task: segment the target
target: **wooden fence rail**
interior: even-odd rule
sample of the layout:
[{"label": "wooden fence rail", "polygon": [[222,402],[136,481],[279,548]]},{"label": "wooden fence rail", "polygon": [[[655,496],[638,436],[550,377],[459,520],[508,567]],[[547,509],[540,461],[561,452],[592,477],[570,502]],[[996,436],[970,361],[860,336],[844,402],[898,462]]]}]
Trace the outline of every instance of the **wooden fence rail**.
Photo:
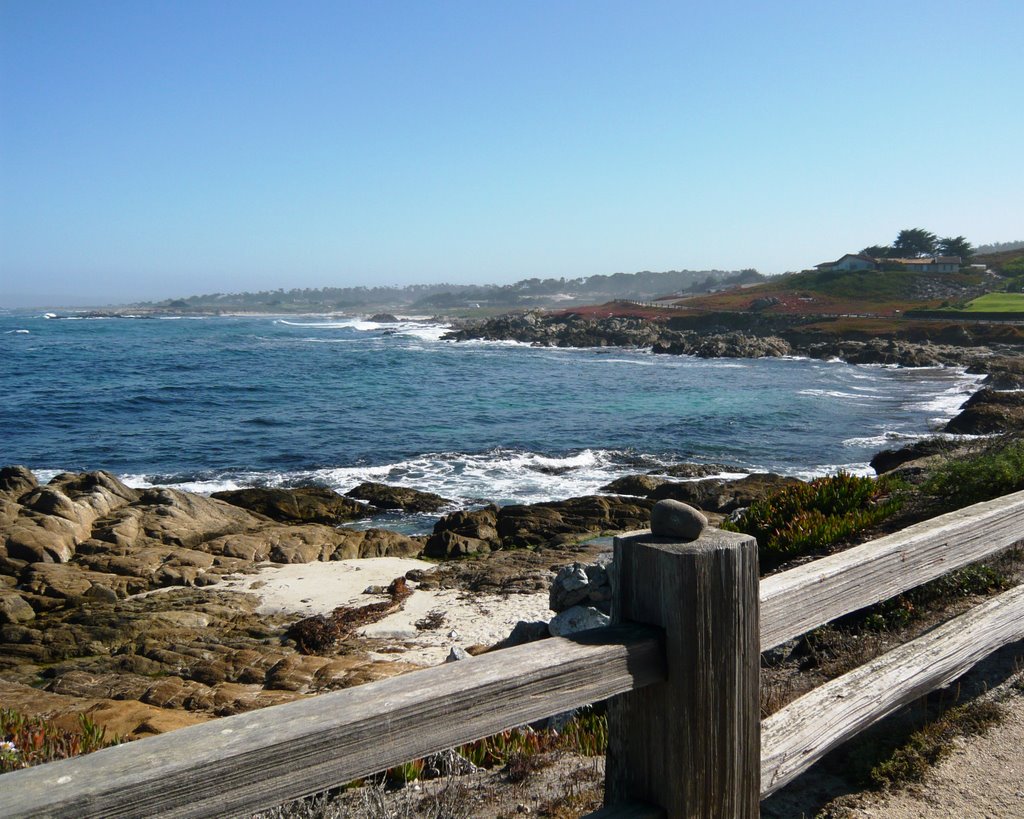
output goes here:
[{"label": "wooden fence rail", "polygon": [[759,653],[829,621],[1005,549],[1024,538],[1024,491],[955,512],[763,580],[756,581],[756,544],[745,536],[709,529],[694,543],[673,542],[642,532],[616,538],[614,626],[566,639],[554,638],[317,697],[218,720],[80,757],[3,775],[0,781],[4,816],[206,816],[243,815],[585,703],[610,698],[605,818],[623,814],[626,802],[646,803],[646,815],[757,816],[757,801],[787,783],[833,747],[909,701],[953,679],[991,651],[1024,637],[1024,590],[1011,590],[926,635],[808,694],[760,723],[757,704]]}]

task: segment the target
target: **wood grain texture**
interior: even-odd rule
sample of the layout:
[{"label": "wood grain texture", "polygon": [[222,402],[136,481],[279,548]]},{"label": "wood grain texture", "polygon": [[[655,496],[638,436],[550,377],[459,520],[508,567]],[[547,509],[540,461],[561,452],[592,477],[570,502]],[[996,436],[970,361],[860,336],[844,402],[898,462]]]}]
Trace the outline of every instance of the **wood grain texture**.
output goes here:
[{"label": "wood grain texture", "polygon": [[761,584],[761,651],[769,649],[843,615],[881,601],[1008,547],[1024,538],[1024,492],[1019,492],[943,515],[893,534],[764,579]]},{"label": "wood grain texture", "polygon": [[1007,644],[1024,638],[1024,587],[1017,587],[979,606],[924,635],[818,688],[766,719],[762,725],[761,768],[761,797],[766,797],[788,783],[838,745],[894,711],[927,693],[952,681],[989,654]]},{"label": "wood grain texture", "polygon": [[660,631],[646,627],[624,626],[527,644],[361,686],[198,725],[76,758],[3,775],[2,813],[6,817],[46,816],[65,817],[184,817],[241,815],[322,790],[505,729],[665,679],[664,651]]},{"label": "wood grain texture", "polygon": [[694,543],[674,543],[642,533],[615,539],[612,621],[630,621],[661,626],[665,631],[668,677],[666,683],[617,697],[608,703],[609,743],[606,771],[606,806],[622,801],[640,800],[661,806],[671,817],[754,817],[758,816],[759,740],[759,658],[757,549],[753,537],[709,529]]}]

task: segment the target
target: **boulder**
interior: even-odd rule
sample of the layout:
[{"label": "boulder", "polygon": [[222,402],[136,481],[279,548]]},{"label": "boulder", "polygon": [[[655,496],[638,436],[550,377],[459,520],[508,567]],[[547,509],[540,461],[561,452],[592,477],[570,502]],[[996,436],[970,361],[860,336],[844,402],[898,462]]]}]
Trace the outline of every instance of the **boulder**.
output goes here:
[{"label": "boulder", "polygon": [[[145,537],[170,545],[176,545],[189,548],[196,547],[220,535],[251,530],[265,524],[267,520],[248,511],[218,500],[167,488],[155,488],[141,491],[139,499],[122,513],[129,515],[136,510],[142,511],[137,523]],[[120,514],[107,519],[104,523],[117,524]],[[105,539],[100,532],[93,535]]]},{"label": "boulder", "polygon": [[960,413],[946,424],[945,432],[981,435],[1024,430],[1024,392],[1001,392],[986,387],[976,393],[964,404]]},{"label": "boulder", "polygon": [[593,607],[575,606],[558,614],[549,622],[548,628],[552,637],[566,636],[579,632],[610,625],[610,616]]},{"label": "boulder", "polygon": [[499,511],[497,506],[490,505],[478,510],[453,512],[443,517],[435,523],[434,529],[424,548],[424,555],[437,558],[458,557],[473,554],[484,554],[494,548],[501,547],[496,527]]},{"label": "boulder", "polygon": [[612,595],[608,568],[611,562],[611,554],[593,564],[582,564],[578,562],[562,567],[551,584],[549,592],[549,607],[557,613],[581,605],[595,608],[609,615]]},{"label": "boulder", "polygon": [[802,483],[798,479],[770,473],[759,473],[735,480],[710,479],[693,482],[666,482],[657,487],[648,497],[654,500],[673,499],[697,507],[705,512],[727,513],[739,508],[748,506],[754,501],[767,496],[786,487]]},{"label": "boulder", "polygon": [[668,499],[657,502],[652,510],[651,517],[651,532],[655,537],[670,538],[688,542],[698,539],[709,523],[707,518],[698,510],[689,505],[677,500]]},{"label": "boulder", "polygon": [[746,335],[742,333],[730,333],[726,334],[707,336],[701,339],[694,352],[700,358],[745,358],[778,357],[792,355],[791,345],[783,339],[775,336],[760,337]]},{"label": "boulder", "polygon": [[899,448],[882,450],[872,457],[870,465],[878,475],[884,474],[910,462],[937,455],[951,454],[958,449],[958,444],[942,438],[927,438]]},{"label": "boulder", "polygon": [[546,544],[557,545],[577,538],[581,535],[612,531],[646,528],[653,502],[646,499],[614,496],[584,496],[565,500],[528,505],[512,505],[501,508],[498,516],[497,529],[503,548],[535,547]]},{"label": "boulder", "polygon": [[433,513],[452,505],[452,501],[435,494],[404,487],[395,487],[375,482],[364,482],[346,493],[347,497],[363,500],[380,509],[398,509],[406,512],[421,513]]},{"label": "boulder", "polygon": [[327,488],[311,486],[292,489],[270,488],[251,488],[213,493],[211,497],[268,517],[276,521],[288,523],[307,523],[338,524],[373,514],[373,508],[349,499]]},{"label": "boulder", "polygon": [[5,589],[0,589],[0,625],[7,624],[13,624],[29,622],[35,618],[36,614],[32,606],[25,600],[23,596],[13,591]]},{"label": "boulder", "polygon": [[624,476],[600,487],[600,491],[618,495],[627,495],[645,497],[660,485],[665,482],[665,478],[658,478],[648,475],[637,474]]},{"label": "boulder", "polygon": [[474,555],[483,555],[491,552],[491,543],[480,539],[463,536],[451,531],[442,531],[441,533],[431,536],[428,540],[424,552],[424,556],[439,558],[459,558]]},{"label": "boulder", "polygon": [[745,470],[734,467],[729,467],[721,464],[687,463],[682,463],[654,470],[651,474],[663,475],[676,478],[693,479],[731,472],[741,472]]},{"label": "boulder", "polygon": [[38,486],[38,482],[33,473],[24,466],[14,465],[0,468],[0,494],[12,500],[16,500]]}]

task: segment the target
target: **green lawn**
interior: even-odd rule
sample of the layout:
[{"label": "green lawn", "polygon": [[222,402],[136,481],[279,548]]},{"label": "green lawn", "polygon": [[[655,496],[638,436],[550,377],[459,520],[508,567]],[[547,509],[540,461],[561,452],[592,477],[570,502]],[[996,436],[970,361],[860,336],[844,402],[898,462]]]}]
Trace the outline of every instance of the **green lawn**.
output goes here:
[{"label": "green lawn", "polygon": [[984,295],[972,301],[962,309],[966,312],[1024,312],[1024,293],[1012,293],[992,292]]}]

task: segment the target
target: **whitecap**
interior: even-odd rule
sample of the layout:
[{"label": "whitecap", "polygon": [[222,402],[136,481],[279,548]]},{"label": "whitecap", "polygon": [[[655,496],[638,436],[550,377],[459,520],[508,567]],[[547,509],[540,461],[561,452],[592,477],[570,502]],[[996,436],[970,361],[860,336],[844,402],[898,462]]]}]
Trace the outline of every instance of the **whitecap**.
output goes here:
[{"label": "whitecap", "polygon": [[799,395],[845,399],[864,399],[866,396],[856,393],[849,393],[837,390],[813,389],[805,389],[798,391]]},{"label": "whitecap", "polygon": [[939,421],[946,421],[958,413],[962,406],[974,391],[972,386],[961,384],[948,389],[937,395],[931,396],[924,400],[911,403],[909,407],[916,410],[939,413]]},{"label": "whitecap", "polygon": [[890,447],[895,443],[906,443],[933,437],[929,434],[913,434],[889,430],[875,436],[855,437],[842,440],[843,446],[851,447],[880,448]]},{"label": "whitecap", "polygon": [[450,326],[446,325],[411,323],[394,326],[394,334],[400,336],[417,338],[426,341],[440,341],[443,335],[450,331]]},{"label": "whitecap", "polygon": [[864,477],[873,477],[876,473],[868,462],[854,462],[842,464],[827,464],[811,466],[800,470],[794,471],[791,475],[801,480],[808,481],[818,478],[834,475],[841,471],[854,475]]}]

